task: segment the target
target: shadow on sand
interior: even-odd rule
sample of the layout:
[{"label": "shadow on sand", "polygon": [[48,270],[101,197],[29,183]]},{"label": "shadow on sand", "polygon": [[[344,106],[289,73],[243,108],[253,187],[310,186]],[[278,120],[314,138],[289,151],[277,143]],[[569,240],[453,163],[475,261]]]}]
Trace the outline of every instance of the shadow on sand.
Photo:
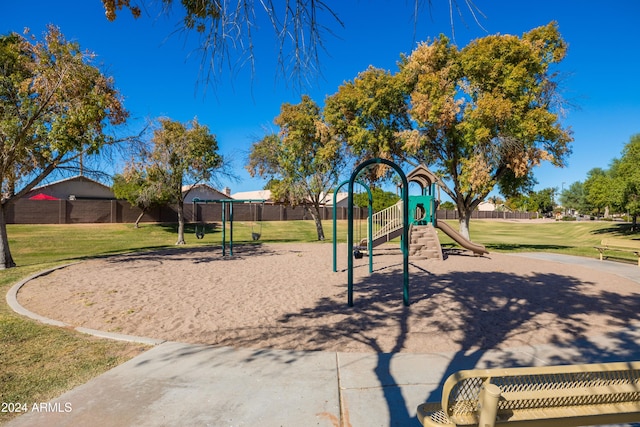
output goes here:
[{"label": "shadow on sand", "polygon": [[[430,318],[436,310],[443,310],[439,303],[444,299],[457,301],[456,309],[434,323],[438,334],[448,335],[459,347],[444,372],[439,383],[423,400],[434,401],[440,399],[441,386],[449,375],[461,369],[473,369],[481,364],[483,368],[516,366],[531,363],[507,351],[501,352],[501,345],[508,339],[523,337],[523,344],[541,328],[553,327],[552,344],[559,348],[566,347],[568,351],[558,353],[545,362],[551,364],[580,363],[630,360],[640,354],[640,344],[635,336],[625,329],[632,321],[640,321],[640,294],[625,296],[605,291],[585,293],[585,288],[594,285],[567,275],[540,273],[524,277],[508,272],[455,271],[436,275],[417,265],[412,265],[410,307],[402,306],[400,280],[402,272],[391,268],[382,269],[360,279],[355,285],[355,307],[346,307],[346,301],[338,301],[334,298],[323,298],[314,306],[282,317],[279,322],[291,326],[278,332],[288,334],[290,342],[308,349],[323,349],[325,344],[337,341],[354,340],[364,344],[377,354],[378,359],[375,373],[381,385],[398,384],[393,377],[391,365],[394,355],[404,349],[410,333],[410,318]],[[396,386],[382,388],[391,418],[391,425],[415,425],[414,408],[408,409],[401,388]],[[608,325],[621,331],[610,335],[608,344],[604,347],[588,339],[590,328],[587,318],[604,315],[614,320]],[[376,331],[388,324],[396,325],[393,348],[383,346]],[[343,319],[325,327],[304,329],[304,319],[331,317]],[[555,319],[551,326],[543,320],[547,314]],[[239,346],[251,346],[252,342],[234,342]],[[482,359],[490,350],[492,354],[487,360]]]},{"label": "shadow on sand", "polygon": [[[402,271],[396,268],[385,268],[358,279],[355,285],[355,307],[347,307],[346,298],[338,300],[334,297],[322,298],[314,305],[297,312],[288,313],[277,320],[280,325],[277,334],[284,335],[291,348],[323,350],[329,343],[355,341],[365,345],[378,356],[374,371],[381,387],[390,417],[390,426],[418,425],[414,415],[416,408],[410,408],[391,369],[394,355],[404,350],[411,334],[410,319],[433,318],[434,335],[443,334],[455,342],[459,350],[452,355],[439,381],[424,397],[424,401],[440,400],[441,386],[449,375],[461,369],[520,366],[533,362],[501,348],[504,342],[522,336],[523,346],[539,329],[550,327],[544,320],[546,315],[554,319],[551,342],[559,351],[547,357],[543,363],[552,364],[627,361],[640,356],[640,341],[629,327],[630,323],[640,321],[640,293],[623,296],[607,291],[585,292],[585,288],[595,284],[567,275],[540,272],[525,277],[504,271],[455,271],[434,275],[426,267],[413,264],[410,287],[411,306],[403,307],[400,287]],[[606,341],[589,340],[589,316],[604,316],[611,319],[610,327],[619,332],[609,334]],[[219,344],[253,348],[266,337],[254,334],[243,336],[240,330],[232,342]],[[259,245],[244,245],[238,252],[246,255],[272,255],[268,249]],[[393,324],[395,332],[391,349],[386,336],[384,345],[378,333],[381,328]],[[339,319],[322,327],[304,327],[309,319],[329,318]],[[455,310],[449,308],[446,316],[433,317],[434,312],[442,310],[442,300],[456,301]],[[209,253],[206,248],[196,248],[191,251],[203,251],[197,262],[205,262],[212,256],[219,258],[219,252]],[[284,363],[290,363],[300,355],[292,351],[284,356]],[[155,257],[161,260],[165,253],[141,254],[136,258]],[[171,255],[178,256],[185,253],[182,248]],[[269,350],[255,350],[256,357]],[[265,330],[265,334],[273,334],[273,330]]]}]

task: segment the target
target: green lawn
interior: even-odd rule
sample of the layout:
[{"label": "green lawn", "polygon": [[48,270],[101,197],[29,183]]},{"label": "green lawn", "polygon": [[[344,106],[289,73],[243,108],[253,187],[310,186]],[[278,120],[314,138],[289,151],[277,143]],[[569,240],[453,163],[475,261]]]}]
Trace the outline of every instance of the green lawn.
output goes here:
[{"label": "green lawn", "polygon": [[[475,242],[485,245],[489,251],[506,252],[542,251],[597,258],[599,253],[594,248],[605,238],[634,239],[640,239],[640,234],[630,234],[630,224],[614,222],[578,221],[568,222],[549,220],[542,222],[513,222],[486,220],[471,221],[470,230],[471,239]],[[620,258],[637,262],[637,258],[632,254],[616,253]],[[453,243],[445,234],[441,243]],[[453,221],[448,222],[457,229],[457,224]]]},{"label": "green lawn", "polygon": [[[132,357],[146,348],[142,345],[98,339],[69,330],[43,325],[12,313],[3,297],[0,307],[0,401],[32,403],[46,401]],[[18,267],[0,272],[0,292],[4,296],[13,284],[30,275],[54,266],[91,257],[134,251],[143,251],[174,246],[176,239],[176,226],[143,224],[138,230],[129,224],[107,224],[91,225],[80,224],[76,225],[9,225],[8,230],[11,250]],[[489,251],[548,251],[596,258],[598,252],[592,248],[604,238],[613,237],[632,239],[640,236],[629,234],[629,225],[609,222],[508,222],[479,220],[471,222],[471,237],[473,241],[486,245]],[[268,243],[289,242],[317,242],[314,223],[310,221],[287,221],[289,222],[234,223],[234,244],[251,243],[251,232],[261,233],[260,241]],[[202,240],[196,239],[193,227],[188,227],[186,236],[187,246],[210,245],[213,250],[220,250],[222,230],[209,228]],[[339,221],[337,233],[339,242],[346,242],[346,221]],[[355,238],[366,234],[366,221],[355,221]],[[326,242],[330,242],[332,235],[332,221],[324,221]],[[0,423],[12,418],[12,414],[0,412]],[[443,235],[442,244],[451,244],[451,240]],[[231,235],[227,229],[226,235],[227,241]]]}]

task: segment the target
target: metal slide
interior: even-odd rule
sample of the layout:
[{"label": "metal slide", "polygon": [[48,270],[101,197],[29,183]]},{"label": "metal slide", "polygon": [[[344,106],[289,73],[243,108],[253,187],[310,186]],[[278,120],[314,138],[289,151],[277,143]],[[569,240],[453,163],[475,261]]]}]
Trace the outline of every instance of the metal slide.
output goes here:
[{"label": "metal slide", "polygon": [[477,244],[470,241],[457,232],[457,231],[444,221],[436,221],[436,227],[441,230],[450,237],[457,243],[464,248],[470,250],[475,254],[480,256],[489,253],[483,245]]}]

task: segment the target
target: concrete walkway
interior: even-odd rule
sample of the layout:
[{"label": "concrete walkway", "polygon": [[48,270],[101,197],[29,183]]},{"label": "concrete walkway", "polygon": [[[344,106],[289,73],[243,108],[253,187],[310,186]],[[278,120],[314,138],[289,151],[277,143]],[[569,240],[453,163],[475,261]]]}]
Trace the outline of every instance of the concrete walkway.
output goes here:
[{"label": "concrete walkway", "polygon": [[[375,426],[420,426],[415,416],[417,405],[428,400],[438,400],[442,383],[450,373],[461,369],[634,360],[640,359],[640,332],[637,324],[609,335],[576,341],[568,345],[546,345],[495,350],[478,350],[465,353],[398,354],[372,354],[239,349],[165,342],[48,403],[9,422],[6,426],[244,426],[342,426],[346,427]],[[640,268],[631,265],[550,254],[534,253],[520,256],[577,264],[610,272],[640,282]]]}]

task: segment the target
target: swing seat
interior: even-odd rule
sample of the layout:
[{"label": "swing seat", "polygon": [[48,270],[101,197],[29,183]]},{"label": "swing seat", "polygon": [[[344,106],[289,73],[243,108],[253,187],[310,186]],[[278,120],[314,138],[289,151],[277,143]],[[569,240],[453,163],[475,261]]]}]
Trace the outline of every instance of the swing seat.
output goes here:
[{"label": "swing seat", "polygon": [[252,240],[256,241],[260,239],[261,235],[262,234],[258,233],[253,232],[251,233],[252,237]]},{"label": "swing seat", "polygon": [[204,236],[205,235],[204,232],[196,232],[195,234],[197,238],[198,239],[202,239]]}]

